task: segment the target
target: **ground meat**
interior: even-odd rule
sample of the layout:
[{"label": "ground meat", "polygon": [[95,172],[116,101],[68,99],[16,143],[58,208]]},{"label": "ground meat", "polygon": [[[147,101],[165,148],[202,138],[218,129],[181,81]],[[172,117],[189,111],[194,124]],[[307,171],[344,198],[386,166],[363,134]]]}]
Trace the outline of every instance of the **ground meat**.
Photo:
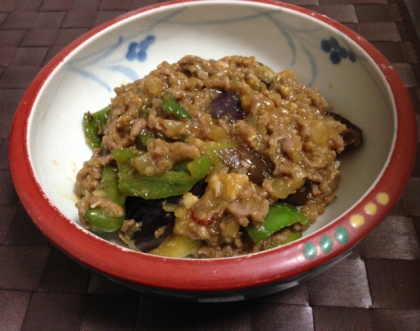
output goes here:
[{"label": "ground meat", "polygon": [[[195,253],[195,257],[213,257],[230,256],[268,249],[285,240],[290,232],[303,230],[288,228],[274,234],[258,245],[254,245],[243,229],[250,224],[257,226],[264,221],[271,205],[279,201],[294,203],[313,222],[334,199],[340,176],[338,155],[349,146],[355,146],[362,142],[360,129],[328,112],[328,103],[317,90],[298,83],[292,72],[287,70],[277,73],[250,57],[233,56],[209,61],[189,54],[174,64],[164,62],[142,79],[115,89],[116,96],[111,99],[112,110],[104,131],[101,149],[96,150],[77,175],[76,192],[81,198],[77,205],[82,223],[89,227],[83,215],[91,205],[107,206],[119,214],[108,201],[103,201],[93,194],[101,178],[102,167],[114,160],[101,155],[118,148],[135,148],[140,153],[132,162],[132,171],[142,176],[161,176],[180,163],[198,159],[203,154],[210,155],[211,165],[206,177],[203,194],[187,193],[163,204],[165,211],[175,214],[174,233],[203,241],[203,246]],[[163,107],[164,93],[169,93],[190,116],[181,118]],[[133,220],[126,220],[120,230],[120,236],[132,247],[132,238],[140,228]]]},{"label": "ground meat", "polygon": [[89,209],[91,205],[90,204],[90,197],[91,197],[90,193],[86,191],[85,193],[84,191],[84,196],[75,204],[78,210],[79,220],[80,218],[81,223],[85,228],[90,229],[91,227],[90,223],[85,219],[85,215],[86,213]]},{"label": "ground meat", "polygon": [[168,143],[160,139],[156,139],[147,144],[147,152],[135,160],[135,166],[138,172],[143,175],[150,176],[164,173],[172,169],[173,165],[181,161],[189,159],[194,159],[200,157],[200,150],[195,146],[180,142]]},{"label": "ground meat", "polygon": [[94,191],[99,183],[101,178],[102,168],[106,165],[110,163],[114,160],[112,153],[101,157],[101,149],[94,149],[91,159],[85,162],[84,163],[82,169],[78,173],[76,177],[75,192],[78,196],[82,196],[86,194],[86,191],[90,193]]},{"label": "ground meat", "polygon": [[133,124],[132,128],[130,132],[130,139],[133,141],[138,137],[143,130],[144,129],[146,128],[147,124],[146,120],[139,118],[141,119],[136,119]]},{"label": "ground meat", "polygon": [[101,208],[105,209],[108,215],[112,217],[120,217],[124,215],[124,210],[117,204],[108,199],[98,196],[94,196],[90,199],[89,204],[90,202],[90,208]]}]

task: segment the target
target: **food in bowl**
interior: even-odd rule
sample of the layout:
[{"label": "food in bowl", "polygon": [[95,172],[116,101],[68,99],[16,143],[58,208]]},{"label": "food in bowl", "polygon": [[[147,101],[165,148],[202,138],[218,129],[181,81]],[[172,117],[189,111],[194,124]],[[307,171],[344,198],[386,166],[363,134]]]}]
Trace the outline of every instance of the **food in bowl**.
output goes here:
[{"label": "food in bowl", "polygon": [[94,231],[118,231],[122,240],[133,249],[163,256],[209,258],[235,256],[264,250],[288,243],[299,238],[334,199],[340,177],[340,162],[336,157],[347,149],[360,145],[363,139],[361,130],[339,115],[329,111],[327,102],[317,90],[298,83],[292,71],[275,72],[252,57],[230,56],[215,60],[206,60],[196,56],[186,56],[173,64],[164,62],[142,79],[117,88],[109,106],[95,113],[87,112],[84,117],[85,136],[93,151],[91,159],[85,162],[78,174],[75,189],[80,199],[76,204],[82,225]]}]

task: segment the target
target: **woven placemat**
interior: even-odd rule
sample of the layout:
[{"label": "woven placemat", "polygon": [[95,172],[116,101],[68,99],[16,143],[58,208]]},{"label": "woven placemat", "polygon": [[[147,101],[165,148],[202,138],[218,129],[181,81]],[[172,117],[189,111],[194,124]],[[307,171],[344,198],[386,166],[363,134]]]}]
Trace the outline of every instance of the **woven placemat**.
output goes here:
[{"label": "woven placemat", "polygon": [[[206,304],[179,302],[147,297],[110,282],[86,270],[71,260],[51,244],[35,227],[19,202],[11,180],[7,156],[9,132],[16,107],[26,88],[42,67],[67,44],[93,27],[127,11],[158,2],[157,0],[0,0],[0,183],[0,311],[0,330],[256,330],[420,330],[420,152],[417,153],[415,167],[402,198],[382,224],[347,258],[322,274],[288,290],[273,295],[241,302]],[[420,43],[412,18],[403,0],[295,0],[290,2],[329,16],[344,24],[366,38],[386,56],[400,74],[410,93],[420,125]]]}]

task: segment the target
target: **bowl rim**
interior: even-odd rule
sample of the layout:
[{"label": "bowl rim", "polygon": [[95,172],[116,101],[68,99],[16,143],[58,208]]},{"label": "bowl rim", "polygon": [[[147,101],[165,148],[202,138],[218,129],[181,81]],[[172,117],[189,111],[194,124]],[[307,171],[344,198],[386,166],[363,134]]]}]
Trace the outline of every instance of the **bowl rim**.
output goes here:
[{"label": "bowl rim", "polygon": [[[110,20],[90,30],[67,46],[42,68],[27,89],[18,106],[13,122],[9,139],[9,165],[12,179],[22,204],[35,224],[46,237],[73,258],[85,265],[106,275],[130,283],[153,288],[189,292],[215,292],[246,289],[263,286],[297,277],[342,256],[363,239],[383,220],[400,197],[409,178],[414,161],[417,143],[414,111],[409,94],[401,79],[388,60],[371,44],[355,32],[332,19],[304,8],[271,0],[216,1],[212,0],[181,0],[161,3],[131,11]],[[32,108],[45,82],[65,57],[98,33],[116,24],[134,16],[160,8],[187,4],[191,5],[204,3],[255,4],[270,5],[287,9],[310,17],[327,24],[345,34],[358,45],[373,59],[389,85],[393,95],[396,108],[397,125],[394,144],[388,164],[384,168],[381,177],[372,185],[371,190],[350,209],[335,220],[318,231],[306,236],[305,242],[316,243],[313,258],[305,258],[302,253],[307,248],[302,240],[274,249],[243,256],[217,259],[178,259],[158,257],[119,247],[85,231],[78,225],[63,215],[48,199],[36,179],[29,158],[27,135]],[[353,215],[363,215],[365,222],[362,230],[350,227],[350,239],[345,244],[335,244],[330,253],[326,254],[316,247],[322,240],[324,233],[333,233],[350,220]],[[372,202],[383,204],[374,216],[366,213],[363,207]],[[384,192],[388,195],[385,203],[378,198]],[[61,226],[51,226],[55,222]]]}]

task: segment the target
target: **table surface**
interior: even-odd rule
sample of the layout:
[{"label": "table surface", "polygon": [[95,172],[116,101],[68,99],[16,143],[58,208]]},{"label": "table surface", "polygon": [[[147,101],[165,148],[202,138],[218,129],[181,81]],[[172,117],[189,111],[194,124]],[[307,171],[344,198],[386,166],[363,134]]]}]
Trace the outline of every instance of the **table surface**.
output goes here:
[{"label": "table surface", "polygon": [[[42,67],[67,44],[91,28],[127,11],[155,3],[160,0],[0,0],[0,295],[0,330],[268,330],[420,330],[420,147],[411,177],[401,199],[381,225],[347,258],[332,268],[332,272],[322,274],[288,290],[273,295],[240,302],[204,304],[172,301],[147,297],[110,282],[86,270],[71,260],[49,242],[33,224],[20,203],[11,179],[8,163],[8,138],[13,117],[19,101],[28,85]],[[325,14],[351,28],[367,39],[387,57],[401,76],[410,93],[417,116],[417,126],[420,127],[420,45],[413,21],[404,0],[293,0],[288,2]]]}]

